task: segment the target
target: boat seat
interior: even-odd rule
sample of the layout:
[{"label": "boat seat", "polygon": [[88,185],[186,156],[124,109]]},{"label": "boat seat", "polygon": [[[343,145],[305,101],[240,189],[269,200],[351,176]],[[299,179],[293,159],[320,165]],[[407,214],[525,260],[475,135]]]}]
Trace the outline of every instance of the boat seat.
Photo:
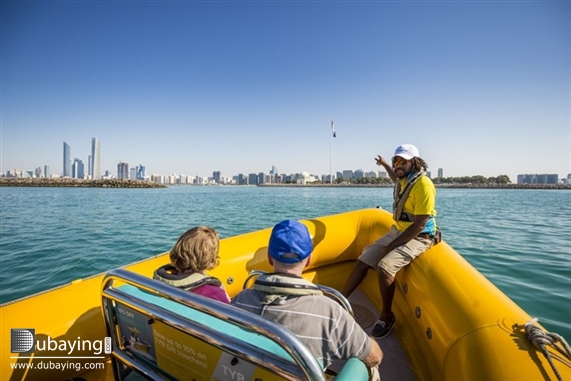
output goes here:
[{"label": "boat seat", "polygon": [[[332,299],[338,303],[350,313],[354,318],[354,313],[351,304],[343,294],[334,288],[318,284],[315,284],[323,293],[326,296]],[[267,274],[267,272],[259,270],[251,270],[243,285],[243,289],[251,288],[253,284],[258,277],[262,275]]]},{"label": "boat seat", "polygon": [[[113,372],[116,380],[163,379],[209,380],[213,379],[234,381],[263,380],[322,380],[326,379],[321,365],[293,333],[282,326],[238,308],[195,294],[175,288],[158,281],[119,268],[107,274],[103,280],[102,291],[103,308],[108,335],[113,342],[112,351]],[[368,370],[362,362],[356,359],[350,359],[337,375],[336,380],[368,380]]]}]

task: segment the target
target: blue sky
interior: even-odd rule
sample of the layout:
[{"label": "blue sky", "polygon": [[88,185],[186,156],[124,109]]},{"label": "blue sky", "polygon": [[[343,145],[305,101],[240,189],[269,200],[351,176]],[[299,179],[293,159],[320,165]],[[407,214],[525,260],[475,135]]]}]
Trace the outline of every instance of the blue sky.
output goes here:
[{"label": "blue sky", "polygon": [[514,183],[519,173],[571,173],[571,3],[567,1],[404,2],[362,1],[195,2],[189,1],[1,1],[1,172],[16,168],[28,170],[49,165],[53,173],[61,173],[63,140],[71,146],[71,155],[87,162],[92,136],[101,140],[101,166],[115,174],[118,161],[146,165],[148,173],[211,176],[216,169],[226,176],[244,173],[268,172],[274,164],[281,173],[309,172],[316,174],[330,173],[330,118],[334,119],[337,138],[333,140],[333,169],[378,169],[373,161],[377,153],[389,158],[398,144],[415,143],[434,174],[442,167],[446,176],[507,174]]}]

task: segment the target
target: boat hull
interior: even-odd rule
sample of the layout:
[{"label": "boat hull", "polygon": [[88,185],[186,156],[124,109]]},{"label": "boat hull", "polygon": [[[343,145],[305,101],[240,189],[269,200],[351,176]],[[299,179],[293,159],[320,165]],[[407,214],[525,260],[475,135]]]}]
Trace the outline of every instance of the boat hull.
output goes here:
[{"label": "boat hull", "polygon": [[[490,282],[446,243],[442,241],[397,274],[397,290],[393,306],[398,320],[392,334],[397,336],[417,380],[556,380],[555,374],[542,354],[529,343],[520,326],[532,318]],[[36,340],[49,338],[56,341],[101,340],[106,336],[101,307],[101,285],[104,273],[90,278],[74,281],[69,284],[1,306],[2,344],[1,380],[63,379],[80,376],[88,379],[112,379],[108,358],[66,360],[75,363],[96,362],[107,365],[98,370],[80,371],[71,366],[67,369],[36,369],[41,356],[70,356],[68,347],[57,351],[42,350],[29,355],[11,353],[10,329],[35,328]],[[377,209],[366,209],[302,221],[312,234],[315,248],[311,264],[304,273],[304,277],[318,283],[338,289],[342,288],[363,248],[388,231],[392,222],[390,213]],[[267,244],[271,228],[223,239],[220,246],[221,265],[210,273],[223,282],[229,294],[233,296],[241,290],[250,270],[272,271],[267,261]],[[169,262],[167,253],[124,267],[130,271],[151,277],[155,269]],[[380,310],[381,299],[374,270],[369,272],[360,289]],[[555,363],[564,379],[571,379],[571,368],[569,363],[556,358]],[[87,356],[94,351],[73,351],[73,356]]]}]

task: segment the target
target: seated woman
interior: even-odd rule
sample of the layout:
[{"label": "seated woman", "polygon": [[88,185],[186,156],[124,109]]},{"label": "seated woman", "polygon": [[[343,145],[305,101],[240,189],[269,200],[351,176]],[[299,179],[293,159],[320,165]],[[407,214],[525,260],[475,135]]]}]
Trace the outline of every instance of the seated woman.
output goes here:
[{"label": "seated woman", "polygon": [[190,229],[180,236],[170,253],[170,257],[171,263],[161,267],[155,271],[153,278],[159,280],[172,286],[179,288],[226,303],[230,303],[230,298],[223,287],[221,282],[216,278],[205,274],[204,271],[214,269],[219,263],[218,250],[219,252],[219,238],[218,233],[214,229],[204,226],[198,226]]}]

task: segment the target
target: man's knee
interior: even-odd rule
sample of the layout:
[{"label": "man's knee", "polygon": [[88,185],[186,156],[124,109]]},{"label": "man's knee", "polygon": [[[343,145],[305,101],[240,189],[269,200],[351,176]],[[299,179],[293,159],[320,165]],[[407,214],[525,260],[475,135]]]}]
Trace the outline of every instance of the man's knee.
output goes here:
[{"label": "man's knee", "polygon": [[394,279],[394,278],[396,274],[400,269],[393,269],[389,267],[379,264],[378,268],[377,266],[377,271],[379,278],[389,280]]},{"label": "man's knee", "polygon": [[360,260],[358,260],[355,269],[358,271],[367,271],[374,268],[370,266],[370,265]]}]

